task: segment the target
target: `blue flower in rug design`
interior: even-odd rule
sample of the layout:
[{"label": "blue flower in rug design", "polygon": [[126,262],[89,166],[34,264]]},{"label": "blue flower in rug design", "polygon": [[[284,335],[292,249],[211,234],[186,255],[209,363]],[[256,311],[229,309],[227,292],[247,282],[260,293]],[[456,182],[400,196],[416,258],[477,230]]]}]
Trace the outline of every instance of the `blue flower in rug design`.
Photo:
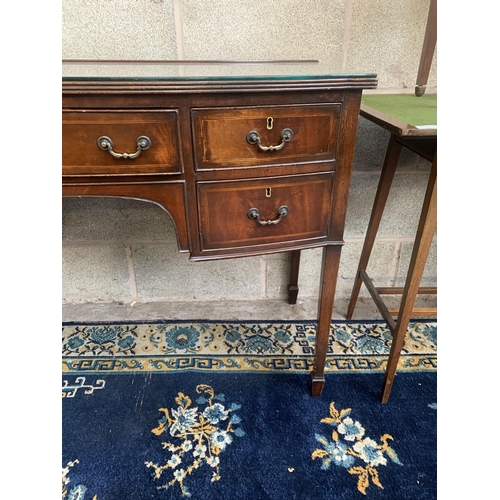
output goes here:
[{"label": "blue flower in rug design", "polygon": [[322,444],[323,448],[316,449],[312,454],[312,459],[322,458],[322,469],[327,471],[332,463],[343,468],[347,468],[349,473],[358,476],[357,488],[364,496],[371,480],[373,484],[383,489],[376,467],[387,464],[386,455],[395,463],[402,466],[397,454],[389,445],[389,440],[393,440],[392,436],[385,434],[380,438],[380,443],[368,437],[364,437],[365,431],[361,424],[350,417],[351,409],[349,408],[338,411],[332,401],[330,405],[330,417],[324,418],[320,421],[333,427],[331,440],[320,434],[316,434],[316,440]]},{"label": "blue flower in rug design", "polygon": [[200,333],[196,329],[192,327],[177,327],[167,331],[165,334],[168,347],[180,350],[191,350],[195,348],[200,337]]},{"label": "blue flower in rug design", "polygon": [[334,329],[334,339],[341,344],[348,347],[353,338],[352,334],[348,331],[344,329]]},{"label": "blue flower in rug design", "polygon": [[215,403],[212,407],[207,407],[203,413],[203,416],[206,417],[211,424],[216,424],[220,421],[226,420],[228,417],[228,410],[225,410],[224,406],[219,403]]},{"label": "blue flower in rug design", "polygon": [[344,353],[367,354],[387,354],[390,350],[390,343],[392,336],[389,330],[384,328],[361,324],[359,325],[345,326],[341,328],[337,326],[333,326],[332,348],[337,348],[341,347]]},{"label": "blue flower in rug design", "polygon": [[426,325],[426,326],[423,331],[424,336],[428,338],[433,344],[437,344],[437,327],[432,325]]},{"label": "blue flower in rug design", "polygon": [[129,349],[133,347],[135,343],[135,338],[130,335],[126,337],[121,339],[117,342],[120,348],[125,350]]},{"label": "blue flower in rug design", "polygon": [[116,338],[117,334],[114,328],[110,327],[105,327],[101,328],[97,327],[89,328],[90,338],[92,341],[98,344],[104,344],[112,341]]},{"label": "blue flower in rug design", "polygon": [[63,340],[63,356],[85,356],[90,354],[95,356],[104,355],[112,356],[114,355],[135,354],[134,350],[137,345],[137,325],[128,326],[114,325],[94,325],[92,326],[75,326],[73,332]]},{"label": "blue flower in rug design", "polygon": [[276,351],[274,350],[272,341],[267,338],[260,336],[253,336],[247,340],[243,350],[249,353],[256,352],[254,353],[272,352]]},{"label": "blue flower in rug design", "polygon": [[170,454],[163,466],[152,462],[145,462],[146,467],[154,469],[153,478],[160,479],[167,470],[172,470],[172,480],[156,488],[161,489],[166,489],[178,483],[183,496],[192,496],[185,484],[186,478],[206,464],[212,472],[211,482],[220,480],[220,455],[234,441],[234,436],[241,437],[246,434],[241,428],[236,426],[242,421],[234,412],[242,407],[234,402],[228,409],[221,402],[225,401],[224,394],[215,394],[213,388],[207,385],[201,384],[196,387],[196,392],[201,395],[196,401],[200,406],[205,405],[203,409],[193,406],[190,397],[180,392],[175,400],[178,406],[176,409],[159,408],[164,415],[158,422],[158,426],[152,430],[153,434],[159,436],[165,433],[175,438],[176,442],[163,442],[162,445]]},{"label": "blue flower in rug design", "polygon": [[437,326],[432,324],[410,323],[408,328],[409,332],[409,336],[417,345],[421,344],[423,346],[437,350]]},{"label": "blue flower in rug design", "polygon": [[389,353],[391,347],[387,345],[385,341],[377,337],[367,335],[358,339],[357,345],[361,353],[365,353],[382,354]]},{"label": "blue flower in rug design", "polygon": [[339,424],[337,429],[339,433],[344,435],[345,440],[349,441],[353,441],[360,438],[365,434],[365,430],[358,421],[354,422],[351,418],[348,417]]},{"label": "blue flower in rug design", "polygon": [[292,334],[292,325],[286,324],[245,324],[240,331],[228,325],[224,335],[224,342],[228,349],[228,353],[264,354],[265,353],[272,354],[289,352],[291,354],[293,351],[294,338]]},{"label": "blue flower in rug design", "polygon": [[326,470],[329,466],[332,459],[335,464],[341,466],[345,468],[351,467],[355,462],[355,458],[348,453],[349,447],[348,445],[340,441],[333,443],[329,442],[324,436],[316,435],[316,439],[321,442],[325,444],[325,450],[330,454],[331,458],[324,460],[322,465],[322,469]]},{"label": "blue flower in rug design", "polygon": [[224,450],[228,444],[231,444],[233,440],[232,436],[227,432],[222,430],[218,430],[220,431],[215,431],[211,436],[211,444],[220,448],[220,450]]},{"label": "blue flower in rug design", "polygon": [[82,346],[84,344],[84,340],[77,336],[76,337],[70,338],[68,341],[68,347],[75,350]]},{"label": "blue flower in rug design", "polygon": [[433,345],[437,345],[437,326],[433,325],[425,325],[425,326],[421,331],[421,332]]},{"label": "blue flower in rug design", "polygon": [[237,330],[232,329],[232,330],[227,331],[225,335],[227,341],[231,343],[235,343],[241,340],[242,336]]},{"label": "blue flower in rug design", "polygon": [[[62,470],[62,499],[71,500],[84,500],[87,491],[87,487],[81,484],[68,489],[67,485],[69,484],[70,480],[68,477],[69,471],[70,468],[79,463],[79,460],[75,460],[68,463]],[[94,495],[93,500],[97,500],[97,495]]]},{"label": "blue flower in rug design", "polygon": [[280,330],[275,333],[274,334],[274,338],[278,341],[282,343],[287,344],[291,342],[292,338],[286,331]]},{"label": "blue flower in rug design", "polygon": [[176,410],[172,410],[173,417],[172,422],[170,429],[170,433],[173,437],[178,433],[184,433],[188,431],[196,424],[197,420],[197,408],[187,409],[180,406],[176,412]]},{"label": "blue flower in rug design", "polygon": [[362,460],[367,463],[372,467],[376,467],[378,465],[386,465],[387,461],[379,449],[377,442],[369,438],[365,438],[363,441],[359,441],[353,446],[353,450],[357,452]]}]

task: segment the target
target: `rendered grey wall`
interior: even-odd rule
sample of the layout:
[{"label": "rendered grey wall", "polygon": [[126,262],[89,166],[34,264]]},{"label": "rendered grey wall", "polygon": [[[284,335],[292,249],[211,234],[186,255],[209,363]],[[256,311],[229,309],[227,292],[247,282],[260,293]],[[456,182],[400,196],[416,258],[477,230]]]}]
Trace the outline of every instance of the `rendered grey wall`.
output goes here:
[{"label": "rendered grey wall", "polygon": [[[428,14],[429,0],[213,0],[63,0],[63,58],[134,59],[319,59],[321,63],[340,71],[376,72],[380,78],[378,92],[413,92]],[[83,199],[65,198],[62,205],[63,253],[63,304],[153,302],[167,300],[196,300],[285,298],[288,281],[288,253],[211,262],[190,263],[186,254],[179,253],[172,223],[164,211],[153,204],[131,200],[87,198]],[[403,152],[368,272],[377,285],[402,285],[408,264],[430,165],[411,152]],[[348,210],[337,297],[347,297],[350,293],[389,136],[387,132],[360,117]],[[303,251],[299,280],[300,296],[317,297],[321,253],[320,249]],[[436,282],[436,241],[431,249],[422,284],[432,287]],[[426,92],[435,92],[437,88],[435,56]]]}]

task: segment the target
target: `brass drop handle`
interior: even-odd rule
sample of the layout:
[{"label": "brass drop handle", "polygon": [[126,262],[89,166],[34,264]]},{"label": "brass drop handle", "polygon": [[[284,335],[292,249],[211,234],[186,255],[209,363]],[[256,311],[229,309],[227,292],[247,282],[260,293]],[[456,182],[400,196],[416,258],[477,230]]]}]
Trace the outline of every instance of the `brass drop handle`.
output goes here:
[{"label": "brass drop handle", "polygon": [[152,145],[151,140],[146,136],[142,136],[138,137],[136,141],[137,147],[137,151],[134,153],[117,153],[113,151],[113,142],[109,137],[105,136],[101,136],[97,141],[98,146],[101,150],[108,151],[113,157],[118,158],[133,159],[138,157],[142,151],[148,150]]},{"label": "brass drop handle", "polygon": [[268,146],[262,146],[260,138],[258,132],[254,130],[249,132],[246,137],[247,142],[252,145],[257,144],[260,150],[265,151],[275,151],[279,150],[283,148],[286,142],[290,142],[294,134],[292,130],[286,127],[281,133],[281,137],[282,141],[279,145],[275,146],[274,145]]},{"label": "brass drop handle", "polygon": [[287,216],[289,212],[289,208],[286,206],[281,206],[278,210],[279,218],[272,220],[261,220],[259,210],[256,208],[251,208],[247,213],[247,215],[250,219],[255,220],[261,225],[275,225],[279,223],[283,217]]}]

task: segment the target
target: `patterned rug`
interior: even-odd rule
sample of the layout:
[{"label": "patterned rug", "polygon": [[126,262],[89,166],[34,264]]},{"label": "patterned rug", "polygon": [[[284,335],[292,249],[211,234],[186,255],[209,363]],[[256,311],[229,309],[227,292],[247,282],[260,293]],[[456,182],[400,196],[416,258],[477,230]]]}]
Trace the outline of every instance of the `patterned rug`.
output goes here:
[{"label": "patterned rug", "polygon": [[426,321],[411,323],[388,405],[380,404],[383,376],[391,341],[390,333],[383,322],[334,322],[332,328],[326,367],[326,384],[321,398],[310,397],[310,377],[314,356],[315,322],[260,322],[166,321],[160,322],[63,324],[62,352],[63,442],[62,498],[69,500],[174,499],[180,498],[227,499],[342,499],[374,498],[436,499],[437,323]]}]

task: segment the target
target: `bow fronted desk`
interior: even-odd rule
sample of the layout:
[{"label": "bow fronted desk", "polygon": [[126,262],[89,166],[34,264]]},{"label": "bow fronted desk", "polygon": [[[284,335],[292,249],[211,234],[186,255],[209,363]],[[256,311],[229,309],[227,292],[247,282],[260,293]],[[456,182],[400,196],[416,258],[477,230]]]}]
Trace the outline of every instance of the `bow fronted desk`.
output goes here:
[{"label": "bow fronted desk", "polygon": [[180,251],[188,252],[192,261],[253,256],[318,247],[323,248],[317,323],[315,356],[311,390],[313,396],[320,396],[325,382],[324,372],[344,226],[362,91],[377,87],[375,74],[344,74],[326,71],[320,66],[282,63],[262,64],[201,64],[177,62],[66,61],[63,67],[62,102],[62,154],[63,196],[94,197],[98,196],[134,198],[156,203],[166,211],[173,221]]}]

